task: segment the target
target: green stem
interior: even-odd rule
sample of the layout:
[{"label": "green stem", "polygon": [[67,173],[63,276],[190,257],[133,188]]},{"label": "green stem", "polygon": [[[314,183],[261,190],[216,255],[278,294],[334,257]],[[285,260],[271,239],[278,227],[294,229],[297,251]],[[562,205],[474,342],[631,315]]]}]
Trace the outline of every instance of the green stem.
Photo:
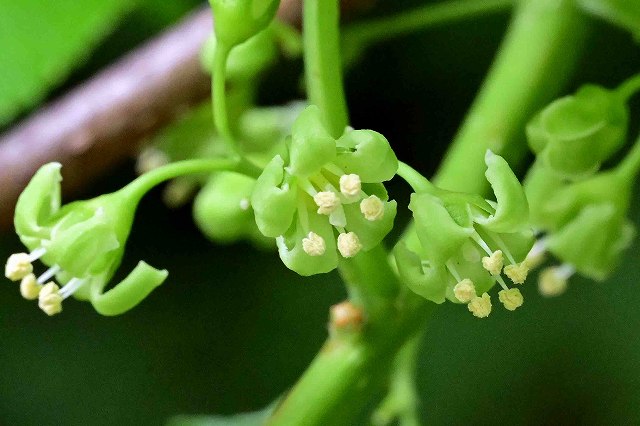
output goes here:
[{"label": "green stem", "polygon": [[212,74],[212,99],[214,123],[217,131],[222,137],[223,141],[231,154],[239,155],[239,150],[230,127],[226,98],[226,65],[230,49],[221,42],[218,42],[214,54]]},{"label": "green stem", "polygon": [[403,179],[410,185],[414,192],[418,193],[423,192],[430,192],[434,189],[434,185],[425,177],[413,168],[407,164],[403,162],[399,162],[399,166],[396,174]]},{"label": "green stem", "polygon": [[577,61],[586,37],[587,21],[580,13],[572,0],[527,0],[521,2],[498,55],[482,87],[438,172],[437,184],[446,189],[483,194],[488,190],[488,184],[483,177],[485,168],[483,159],[487,149],[504,156],[514,168],[524,159],[527,151],[524,147],[524,126],[533,113],[556,96],[565,85]]},{"label": "green stem", "polygon": [[614,170],[620,177],[630,185],[633,181],[635,177],[640,169],[640,138],[638,138],[630,150],[625,157],[620,163]]},{"label": "green stem", "polygon": [[636,74],[636,75],[628,79],[621,84],[619,86],[616,90],[619,95],[626,101],[627,101],[636,93],[640,90],[640,74]]},{"label": "green stem", "polygon": [[122,189],[123,192],[130,194],[132,198],[139,199],[156,186],[165,181],[171,179],[184,175],[218,171],[237,171],[242,172],[242,161],[236,158],[234,159],[220,158],[218,159],[202,159],[181,161],[169,164],[150,171],[138,177]]},{"label": "green stem", "polygon": [[371,43],[389,39],[416,31],[473,17],[506,9],[512,6],[516,0],[453,0],[445,2],[425,5],[414,9],[391,16],[354,24],[346,28],[343,34],[343,40],[347,43],[353,43],[361,46],[365,46]]},{"label": "green stem", "polygon": [[309,102],[319,107],[323,121],[332,136],[336,138],[342,135],[348,123],[348,117],[343,87],[342,68],[340,62],[339,29],[339,0],[304,0],[303,21],[304,30],[303,35],[305,72]]}]

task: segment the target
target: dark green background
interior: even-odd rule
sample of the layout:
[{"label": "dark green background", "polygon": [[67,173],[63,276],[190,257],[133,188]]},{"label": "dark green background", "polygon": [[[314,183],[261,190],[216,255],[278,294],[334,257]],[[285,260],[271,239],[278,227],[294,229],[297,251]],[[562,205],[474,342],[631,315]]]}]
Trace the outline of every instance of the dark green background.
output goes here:
[{"label": "dark green background", "polygon": [[[303,371],[326,335],[327,308],[345,296],[336,273],[304,279],[285,269],[273,253],[256,251],[246,245],[216,246],[205,240],[191,224],[189,208],[173,211],[163,208],[157,190],[142,203],[121,271],[125,275],[139,259],[170,270],[170,278],[140,306],[122,317],[100,318],[89,305],[68,300],[61,315],[49,319],[31,302],[22,301],[15,285],[5,281],[0,286],[0,425],[155,425],[178,413],[230,413],[261,408],[287,389]],[[640,423],[640,261],[635,243],[617,272],[604,284],[574,278],[567,294],[555,299],[541,299],[532,281],[524,286],[525,306],[512,314],[498,308],[487,320],[476,320],[462,306],[443,305],[433,317],[420,355],[419,382],[424,418],[431,424],[634,424]],[[354,127],[371,127],[386,134],[401,157],[428,173],[433,170],[475,94],[504,30],[506,15],[462,23],[381,44],[370,50],[360,66],[351,72],[347,82]],[[587,81],[611,86],[640,69],[639,47],[624,33],[594,22],[594,33],[570,90]],[[131,14],[59,93],[180,15],[177,7],[155,17],[143,13]],[[282,100],[294,94],[288,65],[271,73],[262,95],[263,101]],[[91,189],[87,196],[118,188],[134,175],[129,163]],[[14,234],[0,237],[0,259],[21,249]],[[391,189],[403,207],[407,201],[406,187],[395,181]],[[636,198],[631,216],[637,221],[640,204]],[[636,104],[634,123],[640,117]]]}]

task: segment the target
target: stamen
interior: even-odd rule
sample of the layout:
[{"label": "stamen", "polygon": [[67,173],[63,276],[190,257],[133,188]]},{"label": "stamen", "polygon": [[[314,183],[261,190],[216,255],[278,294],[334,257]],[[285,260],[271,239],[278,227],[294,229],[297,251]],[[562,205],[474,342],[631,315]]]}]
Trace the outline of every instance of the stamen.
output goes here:
[{"label": "stamen", "polygon": [[324,254],[326,249],[325,241],[322,237],[317,234],[313,232],[309,232],[308,236],[302,239],[303,250],[310,256],[320,256]]},{"label": "stamen", "polygon": [[447,261],[445,264],[448,270],[457,282],[461,282],[462,281],[461,277],[452,261]]},{"label": "stamen", "polygon": [[575,269],[572,265],[564,264],[560,266],[552,267],[547,268],[540,273],[538,287],[539,293],[546,297],[553,297],[558,296],[565,292],[567,288],[568,280],[575,272]]},{"label": "stamen", "polygon": [[487,270],[491,275],[499,275],[502,269],[503,263],[503,253],[501,250],[497,250],[491,254],[492,255],[488,256],[482,258],[482,264],[483,268]]},{"label": "stamen", "polygon": [[329,215],[335,211],[340,204],[340,200],[335,192],[329,191],[323,191],[316,193],[313,197],[314,201],[318,207],[317,212],[319,214],[325,215]]},{"label": "stamen", "polygon": [[547,246],[545,237],[536,241],[524,260],[531,270],[540,265],[544,260],[545,255]]},{"label": "stamen", "polygon": [[45,254],[47,250],[43,247],[39,247],[31,252],[29,255],[29,259],[31,263],[37,260]]},{"label": "stamen", "polygon": [[468,305],[468,309],[475,317],[480,318],[484,318],[488,317],[491,312],[492,307],[490,297],[487,293],[483,293],[481,297],[475,297]]},{"label": "stamen", "polygon": [[29,254],[25,253],[15,253],[10,256],[7,260],[5,267],[5,276],[11,280],[16,281],[20,280],[29,274],[32,273],[33,269],[30,258]]},{"label": "stamen", "polygon": [[30,300],[34,300],[38,298],[42,286],[37,283],[35,275],[31,273],[26,276],[21,280],[20,287],[20,292],[23,298]]},{"label": "stamen", "polygon": [[499,299],[506,309],[510,311],[514,311],[523,304],[523,297],[518,288],[511,288],[513,289],[503,290],[499,292]]},{"label": "stamen", "polygon": [[361,189],[361,180],[358,174],[347,174],[340,176],[340,192],[350,201],[356,201],[360,197]]},{"label": "stamen", "polygon": [[477,232],[474,232],[471,236],[471,237],[476,244],[485,251],[486,254],[490,256],[494,253],[493,252],[483,239],[480,236]]},{"label": "stamen", "polygon": [[60,289],[59,294],[64,300],[70,296],[87,281],[86,279],[72,278],[67,284],[63,286],[61,290]]},{"label": "stamen", "polygon": [[353,232],[339,234],[337,241],[337,246],[339,251],[342,256],[346,258],[350,258],[356,256],[362,248],[362,244],[361,244],[357,235]]},{"label": "stamen", "polygon": [[513,264],[505,266],[504,271],[505,275],[511,279],[514,284],[523,284],[526,280],[528,273],[530,269],[529,265],[526,260],[518,264]]},{"label": "stamen", "polygon": [[490,233],[489,236],[497,244],[500,249],[506,256],[508,260],[511,264],[513,264],[517,263],[515,259],[511,253],[510,252],[507,246],[499,235],[495,233]]},{"label": "stamen", "polygon": [[460,302],[464,303],[468,303],[476,297],[476,292],[474,284],[470,279],[466,278],[456,284],[453,290],[455,296]]},{"label": "stamen", "polygon": [[44,285],[40,291],[38,299],[38,305],[47,315],[51,316],[61,312],[62,310],[62,301],[63,299],[58,292],[59,288],[55,283],[50,282]]},{"label": "stamen", "polygon": [[370,221],[374,221],[381,220],[384,215],[384,203],[376,195],[372,195],[367,198],[363,199],[360,204],[360,209],[365,218]]},{"label": "stamen", "polygon": [[42,285],[61,270],[61,268],[59,265],[55,265],[51,267],[41,275],[37,278],[37,283]]},{"label": "stamen", "polygon": [[495,278],[499,284],[502,289],[505,290],[509,290],[509,289],[502,277],[500,275],[496,275]]}]

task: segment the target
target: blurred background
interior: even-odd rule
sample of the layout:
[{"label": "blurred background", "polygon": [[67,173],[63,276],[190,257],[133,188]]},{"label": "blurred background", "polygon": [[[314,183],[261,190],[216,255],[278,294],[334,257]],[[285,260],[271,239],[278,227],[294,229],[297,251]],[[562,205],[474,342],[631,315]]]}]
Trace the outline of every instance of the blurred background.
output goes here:
[{"label": "blurred background", "polygon": [[[210,242],[193,226],[190,207],[166,209],[157,189],[141,203],[120,274],[125,275],[141,259],[170,271],[169,279],[138,307],[121,317],[99,317],[88,303],[66,302],[62,314],[49,319],[7,280],[0,285],[0,425],[157,425],[178,414],[228,414],[261,408],[287,390],[302,373],[325,338],[328,307],[345,297],[336,273],[304,279],[287,270],[272,252],[256,250],[244,243],[221,247]],[[477,321],[463,307],[446,304],[437,310],[422,345],[418,379],[423,419],[430,424],[640,424],[640,258],[636,241],[616,273],[604,284],[573,278],[568,293],[555,299],[540,298],[533,284],[523,286],[525,305],[513,314],[498,308],[487,320]],[[400,156],[428,175],[434,170],[481,83],[508,22],[508,13],[500,13],[420,32],[373,46],[347,76],[346,83],[353,124],[355,128],[372,128],[386,135]],[[22,2],[0,1],[0,120],[5,131],[49,101],[60,96],[147,39],[168,28],[202,1],[120,0],[76,2],[26,0]],[[594,20],[587,50],[566,93],[588,81],[611,87],[640,70],[640,53],[630,34]],[[300,61],[288,61],[272,69],[260,88],[260,102],[267,105],[299,98]],[[85,198],[114,190],[134,178],[134,159],[127,160],[79,194]],[[376,8],[363,11],[356,19],[391,13],[423,2],[411,0],[380,0]],[[0,233],[0,259],[23,249],[13,232]],[[390,191],[403,207],[408,203],[408,189],[400,182],[392,182]],[[636,197],[631,216],[639,226],[640,199]],[[638,123],[640,109],[636,100],[632,123]],[[406,219],[406,213],[398,219],[398,230]]]}]

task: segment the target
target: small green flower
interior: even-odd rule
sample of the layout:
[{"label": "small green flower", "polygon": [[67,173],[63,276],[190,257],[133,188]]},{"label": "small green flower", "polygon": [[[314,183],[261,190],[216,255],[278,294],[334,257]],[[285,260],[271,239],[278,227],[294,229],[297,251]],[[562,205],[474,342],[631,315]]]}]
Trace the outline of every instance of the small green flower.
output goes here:
[{"label": "small green flower", "polygon": [[[500,274],[504,272],[515,284],[523,284],[529,267],[524,259],[532,246],[533,238],[528,225],[528,205],[522,187],[504,159],[488,151],[485,159],[487,170],[485,174],[495,194],[496,201],[485,200],[475,195],[448,191],[433,187],[423,192],[412,194],[409,207],[413,213],[417,237],[398,244],[394,252],[399,275],[412,291],[436,303],[443,303],[446,299],[469,304],[469,309],[475,316],[486,317],[491,309],[490,296],[486,293],[497,281],[503,289],[500,299],[508,309],[512,310],[519,306],[515,301],[519,300],[513,289],[508,289]],[[505,257],[508,264],[504,267]]]},{"label": "small green flower", "polygon": [[212,8],[215,22],[214,28],[217,39],[224,43],[229,47],[232,47],[242,43],[266,28],[273,19],[278,8],[280,0],[208,0]]},{"label": "small green flower", "polygon": [[585,85],[576,94],[561,98],[553,102],[537,114],[527,126],[527,137],[531,148],[545,165],[563,177],[571,178],[592,173],[599,168],[601,164],[621,148],[625,141],[629,114],[624,97],[616,91],[612,91],[593,85]]},{"label": "small green flower", "polygon": [[[60,312],[62,300],[72,295],[81,300],[89,300],[98,312],[105,315],[117,315],[134,307],[167,278],[167,271],[155,269],[141,261],[123,281],[108,291],[104,290],[120,263],[124,248],[141,194],[133,184],[119,191],[89,200],[74,202],[60,207],[60,163],[49,163],[39,169],[21,195],[16,206],[14,224],[20,239],[31,252],[13,255],[8,259],[5,275],[14,280],[21,280],[21,293],[28,299],[39,298],[39,305],[49,316]],[[38,259],[50,268],[36,279],[31,263]],[[48,281],[55,276],[64,285],[61,289],[54,283]]]},{"label": "small green flower", "polygon": [[258,179],[251,200],[258,227],[265,236],[276,238],[280,256],[286,266],[302,275],[328,272],[336,268],[340,256],[346,258],[356,256],[360,250],[366,251],[378,245],[391,229],[396,212],[396,201],[390,201],[382,182],[389,180],[394,176],[398,166],[398,162],[387,140],[380,134],[370,130],[348,130],[337,140],[331,137],[320,121],[320,110],[314,106],[308,106],[294,123],[286,155],[274,157]]}]

